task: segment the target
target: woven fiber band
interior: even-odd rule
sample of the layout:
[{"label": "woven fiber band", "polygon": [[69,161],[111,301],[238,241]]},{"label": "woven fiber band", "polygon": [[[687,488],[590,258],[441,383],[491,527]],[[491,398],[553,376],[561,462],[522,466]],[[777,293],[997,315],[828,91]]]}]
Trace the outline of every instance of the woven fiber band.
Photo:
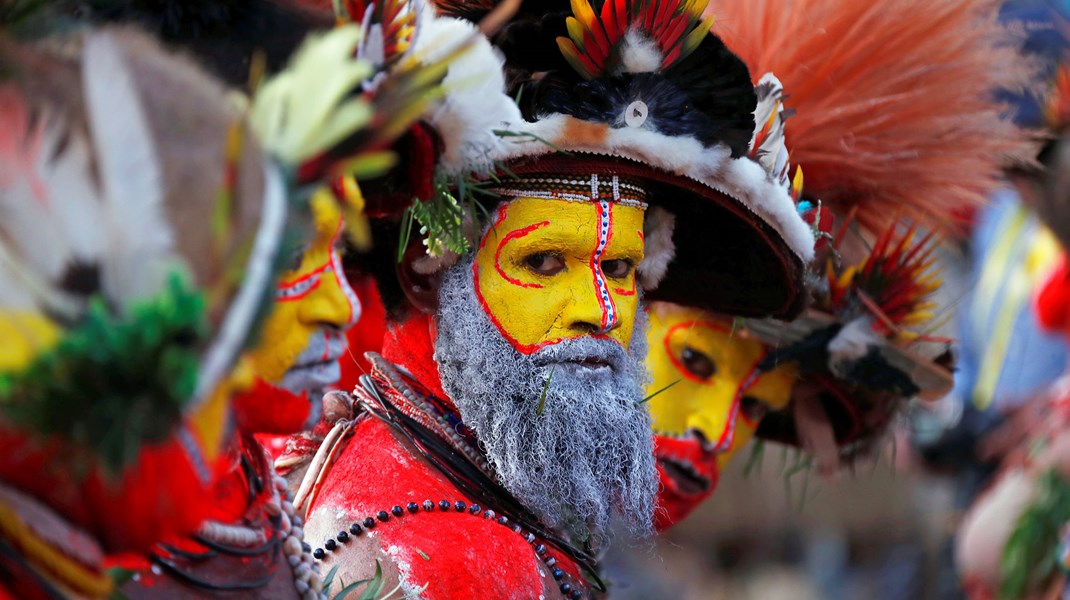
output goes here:
[{"label": "woven fiber band", "polygon": [[648,205],[645,201],[647,196],[646,190],[634,180],[617,176],[600,176],[592,173],[588,178],[551,176],[523,176],[516,179],[510,179],[507,186],[492,188],[491,191],[504,197],[517,198],[534,198],[580,202],[605,201],[646,209]]}]

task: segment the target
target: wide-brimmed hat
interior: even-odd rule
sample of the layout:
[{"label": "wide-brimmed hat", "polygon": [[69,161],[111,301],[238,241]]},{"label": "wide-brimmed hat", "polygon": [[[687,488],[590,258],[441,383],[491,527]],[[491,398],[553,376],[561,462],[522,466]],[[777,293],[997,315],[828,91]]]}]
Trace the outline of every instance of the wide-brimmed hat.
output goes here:
[{"label": "wide-brimmed hat", "polygon": [[[788,179],[779,112],[757,124],[754,112],[763,110],[749,70],[709,30],[709,22],[702,18],[703,3],[606,2],[597,15],[586,1],[579,0],[574,15],[568,3],[533,3],[487,41],[482,40],[451,64],[443,86],[450,92],[426,117],[439,140],[438,173],[473,180],[533,175],[625,176],[646,188],[650,206],[665,209],[675,217],[674,254],[657,289],[648,289],[649,297],[698,305],[735,314],[792,317],[803,307],[803,267],[813,256],[813,233],[797,212]],[[413,48],[430,56],[451,45],[450,40],[478,34],[474,23],[441,16],[424,23]],[[477,21],[494,6],[442,4],[441,11]],[[778,107],[779,97],[769,96],[766,102]]]}]

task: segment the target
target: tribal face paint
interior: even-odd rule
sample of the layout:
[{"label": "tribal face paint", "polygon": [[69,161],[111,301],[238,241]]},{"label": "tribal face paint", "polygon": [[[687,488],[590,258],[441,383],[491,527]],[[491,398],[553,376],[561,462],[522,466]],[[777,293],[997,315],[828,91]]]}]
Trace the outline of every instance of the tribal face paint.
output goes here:
[{"label": "tribal face paint", "polygon": [[614,202],[610,199],[564,200],[535,197],[520,197],[500,205],[493,221],[480,243],[472,269],[477,296],[500,333],[520,352],[527,354],[565,339],[590,336],[612,339],[627,348],[633,332],[638,301],[635,268],[643,259],[643,207],[637,203]]},{"label": "tribal face paint", "polygon": [[337,381],[340,376],[338,361],[345,351],[344,331],[358,320],[361,309],[360,302],[346,280],[337,248],[343,225],[342,216],[337,206],[329,197],[317,196],[312,201],[315,238],[304,250],[296,268],[284,275],[277,286],[275,304],[266,322],[258,345],[247,355],[257,378],[294,394],[323,389]]},{"label": "tribal face paint", "polygon": [[767,372],[757,368],[766,356],[764,345],[733,330],[731,321],[695,309],[656,302],[649,307],[648,352],[646,363],[653,379],[647,394],[663,390],[648,401],[655,434],[655,454],[661,482],[655,526],[661,532],[685,517],[714,491],[721,471],[735,453],[752,438],[764,414],[787,407],[797,373],[793,364],[780,365]]}]

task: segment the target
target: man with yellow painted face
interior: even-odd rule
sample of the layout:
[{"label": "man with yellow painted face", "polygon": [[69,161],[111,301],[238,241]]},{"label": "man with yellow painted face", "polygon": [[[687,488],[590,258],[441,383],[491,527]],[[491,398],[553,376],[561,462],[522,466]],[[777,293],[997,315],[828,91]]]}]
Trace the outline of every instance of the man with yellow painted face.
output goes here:
[{"label": "man with yellow painted face", "polygon": [[345,331],[360,318],[361,302],[346,280],[340,255],[344,222],[338,204],[328,195],[319,194],[312,199],[312,221],[314,237],[303,249],[294,268],[284,274],[276,288],[274,305],[264,324],[259,343],[247,355],[248,365],[255,377],[255,383],[249,391],[234,398],[239,429],[251,433],[287,434],[306,429],[316,422],[322,393],[333,387],[341,377],[340,359],[344,357],[347,349]]},{"label": "man with yellow painted face", "polygon": [[[368,354],[373,367],[353,393],[353,417],[338,420],[311,462],[294,500],[318,560],[344,581],[380,577],[384,586],[427,598],[589,597],[600,585],[595,557],[605,546],[611,521],[640,536],[652,532],[657,479],[649,417],[644,401],[646,347],[644,294],[756,315],[792,315],[801,308],[801,268],[814,243],[783,183],[745,155],[754,131],[755,89],[745,68],[715,37],[706,35],[700,5],[668,3],[672,19],[657,21],[640,4],[605,3],[600,16],[583,0],[572,4],[527,8],[493,38],[506,57],[505,73],[486,39],[477,38],[469,53],[450,66],[444,84],[451,93],[424,116],[438,137],[423,145],[436,150],[433,173],[411,159],[379,197],[368,194],[381,240],[392,256],[372,265],[393,319],[381,354]],[[450,17],[422,23],[423,40],[472,39],[474,26]],[[400,247],[388,236],[405,213],[422,228]],[[603,30],[614,22],[607,54],[582,31]],[[452,5],[470,19],[487,8]],[[515,52],[537,46],[546,52]]]},{"label": "man with yellow painted face", "polygon": [[[278,169],[261,155],[255,139],[237,127],[242,118],[218,83],[142,34],[129,30],[94,30],[40,44],[0,39],[0,148],[0,328],[5,348],[0,354],[0,596],[16,598],[111,598],[115,583],[106,571],[106,554],[144,552],[162,537],[191,534],[213,509],[212,489],[226,462],[230,397],[247,383],[231,369],[256,326],[256,316],[270,292],[286,224],[286,198]],[[227,131],[249,151],[239,157],[227,152]],[[234,168],[233,177],[225,177],[223,165]]]},{"label": "man with yellow painted face", "polygon": [[762,419],[768,412],[783,410],[790,402],[797,371],[793,364],[777,364],[763,343],[750,337],[730,319],[699,310],[666,303],[652,303],[648,310],[649,317],[647,366],[652,378],[647,390],[653,395],[649,402],[655,439],[655,454],[661,483],[654,525],[660,532],[683,519],[715,490],[721,472],[737,451],[752,439]]}]

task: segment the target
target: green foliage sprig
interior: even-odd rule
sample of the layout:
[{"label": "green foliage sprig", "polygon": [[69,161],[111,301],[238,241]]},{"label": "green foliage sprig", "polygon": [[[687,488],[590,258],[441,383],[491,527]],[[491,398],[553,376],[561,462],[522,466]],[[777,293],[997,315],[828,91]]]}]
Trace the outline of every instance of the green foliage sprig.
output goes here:
[{"label": "green foliage sprig", "polygon": [[1000,598],[1007,600],[1023,597],[1027,591],[1042,587],[1056,571],[1058,564],[1057,549],[1064,526],[1070,521],[1070,483],[1054,469],[1040,477],[1036,496],[1032,504],[1022,513],[1004,547],[1000,562],[1001,583],[999,592]]},{"label": "green foliage sprig", "polygon": [[[501,183],[501,179],[494,173],[482,179],[471,173],[453,176],[440,171],[435,176],[433,183],[434,195],[427,201],[414,200],[403,217],[398,252],[399,263],[411,239],[412,232],[417,224],[428,254],[432,256],[440,256],[447,251],[462,255],[471,250],[465,226],[466,213],[485,220],[489,215],[482,201],[496,199],[497,195],[488,188]],[[513,177],[502,165],[498,164],[496,169]]]}]

